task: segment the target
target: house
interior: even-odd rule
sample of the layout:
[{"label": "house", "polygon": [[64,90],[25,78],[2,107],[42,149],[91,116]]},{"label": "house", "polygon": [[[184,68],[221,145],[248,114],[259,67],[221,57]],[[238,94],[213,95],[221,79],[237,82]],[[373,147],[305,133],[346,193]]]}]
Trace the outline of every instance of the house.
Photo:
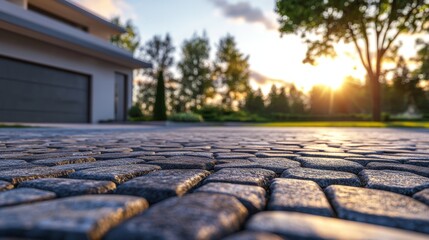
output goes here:
[{"label": "house", "polygon": [[111,44],[109,40],[111,36],[123,33],[124,29],[66,0],[0,0],[0,122],[43,122],[94,123],[103,120],[125,121],[127,112],[132,103],[132,92],[133,70],[150,67],[150,64],[134,58],[132,54]]}]

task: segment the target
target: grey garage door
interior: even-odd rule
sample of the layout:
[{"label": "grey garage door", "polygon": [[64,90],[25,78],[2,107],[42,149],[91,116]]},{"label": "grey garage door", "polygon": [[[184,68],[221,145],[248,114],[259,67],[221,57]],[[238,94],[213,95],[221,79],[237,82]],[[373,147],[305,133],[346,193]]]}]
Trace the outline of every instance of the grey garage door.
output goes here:
[{"label": "grey garage door", "polygon": [[85,75],[52,68],[25,62],[0,57],[0,121],[19,122],[57,122],[80,123],[89,122],[89,77]]}]

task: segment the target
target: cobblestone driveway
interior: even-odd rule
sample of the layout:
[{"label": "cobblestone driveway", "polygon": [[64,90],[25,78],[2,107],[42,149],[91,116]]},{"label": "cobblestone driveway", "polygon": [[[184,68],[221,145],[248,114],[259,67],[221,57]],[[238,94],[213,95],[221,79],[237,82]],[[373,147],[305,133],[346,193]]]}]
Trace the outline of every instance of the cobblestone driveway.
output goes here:
[{"label": "cobblestone driveway", "polygon": [[114,130],[38,129],[0,130],[0,236],[45,239],[269,239],[429,239],[429,131],[378,129],[305,129],[208,127],[194,128],[168,128],[158,127],[150,129],[127,128]]}]

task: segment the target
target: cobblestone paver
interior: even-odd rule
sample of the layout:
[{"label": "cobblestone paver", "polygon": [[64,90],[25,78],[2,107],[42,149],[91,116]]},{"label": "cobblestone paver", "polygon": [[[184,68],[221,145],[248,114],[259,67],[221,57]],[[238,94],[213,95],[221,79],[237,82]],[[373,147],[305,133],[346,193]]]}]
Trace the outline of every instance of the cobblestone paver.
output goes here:
[{"label": "cobblestone paver", "polygon": [[153,127],[149,128],[129,127],[106,129],[28,129],[0,130],[0,239],[213,239],[241,240],[251,239],[429,239],[429,131],[420,130],[308,128],[304,129],[286,128],[206,127]]}]

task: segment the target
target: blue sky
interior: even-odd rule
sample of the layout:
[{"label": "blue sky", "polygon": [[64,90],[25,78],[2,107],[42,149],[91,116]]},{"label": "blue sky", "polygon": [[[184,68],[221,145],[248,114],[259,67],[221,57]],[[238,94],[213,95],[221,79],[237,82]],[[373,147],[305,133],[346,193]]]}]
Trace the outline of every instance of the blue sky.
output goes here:
[{"label": "blue sky", "polygon": [[[146,42],[155,35],[163,35],[170,32],[176,47],[176,62],[178,58],[181,45],[184,39],[191,37],[195,33],[201,34],[205,30],[211,42],[213,57],[219,39],[229,33],[235,37],[239,48],[244,53],[250,55],[250,67],[252,71],[251,85],[255,88],[261,86],[266,93],[269,89],[272,83],[294,83],[303,90],[308,90],[315,84],[328,82],[332,85],[338,85],[344,77],[350,75],[362,79],[364,75],[364,69],[357,60],[353,47],[340,44],[337,49],[340,55],[335,59],[320,59],[318,67],[302,63],[306,50],[306,46],[298,36],[288,35],[281,38],[279,33],[276,29],[278,25],[274,11],[275,5],[275,0],[73,0],[102,16],[109,18],[120,15],[122,19],[131,19],[140,31],[142,43]],[[414,40],[405,39],[404,52],[410,52],[414,45]]]}]

